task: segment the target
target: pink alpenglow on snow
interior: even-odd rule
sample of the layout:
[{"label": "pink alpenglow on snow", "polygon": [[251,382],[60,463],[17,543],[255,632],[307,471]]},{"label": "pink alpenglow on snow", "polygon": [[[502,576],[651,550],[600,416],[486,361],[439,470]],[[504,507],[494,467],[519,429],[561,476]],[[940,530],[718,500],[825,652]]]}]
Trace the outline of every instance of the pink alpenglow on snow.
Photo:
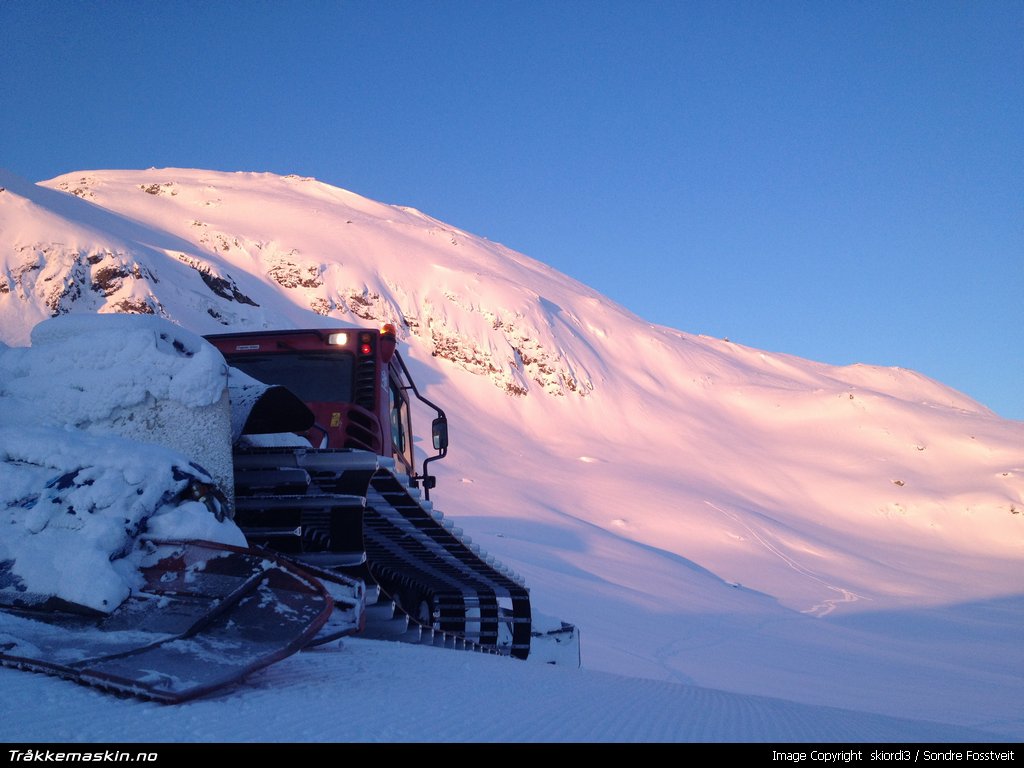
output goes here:
[{"label": "pink alpenglow on snow", "polygon": [[[74,386],[84,351],[31,330],[49,316],[129,312],[159,316],[194,334],[261,329],[394,324],[415,378],[448,415],[452,445],[430,498],[477,543],[523,575],[538,613],[566,618],[581,628],[582,670],[356,638],[289,657],[215,697],[172,706],[118,699],[58,679],[0,668],[0,737],[8,741],[879,741],[1019,741],[1023,736],[1024,649],[1018,641],[1024,607],[1024,423],[1003,419],[950,387],[903,368],[828,365],[651,324],[535,260],[413,210],[379,203],[307,178],[180,169],[77,172],[37,185],[4,175],[0,213],[0,425],[6,464],[24,462],[31,487],[80,466],[80,453],[96,459],[96,482],[75,492],[104,494],[111,517],[126,504],[124,489],[144,475],[154,495],[169,489],[170,453],[126,448],[136,435],[99,437],[75,421],[92,406]],[[57,582],[95,573],[108,601],[118,595],[117,560],[98,565],[111,532],[98,526],[89,565],[39,550]],[[111,383],[95,404],[107,412],[146,387]],[[212,408],[212,370],[204,366],[181,374]],[[36,408],[29,381],[31,358],[42,359],[39,392],[60,406]],[[197,512],[196,526],[212,525],[230,541],[229,527]],[[60,538],[54,515],[36,510],[39,524]],[[26,494],[4,491],[1,515]],[[65,344],[67,367],[51,354],[55,344]],[[150,507],[132,514],[156,522],[160,512]]]}]

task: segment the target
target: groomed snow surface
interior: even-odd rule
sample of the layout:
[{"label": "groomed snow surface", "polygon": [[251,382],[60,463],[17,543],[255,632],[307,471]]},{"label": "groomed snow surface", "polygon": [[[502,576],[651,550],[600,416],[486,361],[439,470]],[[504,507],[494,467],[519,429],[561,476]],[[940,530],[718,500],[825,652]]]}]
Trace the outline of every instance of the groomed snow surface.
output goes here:
[{"label": "groomed snow surface", "polygon": [[[136,377],[138,362],[174,356],[153,329],[168,321],[195,333],[270,327],[399,325],[405,355],[422,390],[447,411],[453,443],[431,499],[478,544],[524,576],[537,612],[574,622],[582,632],[582,669],[359,639],[289,657],[214,697],[172,707],[120,698],[44,675],[0,668],[0,742],[231,742],[692,741],[721,742],[1020,742],[1024,737],[1024,424],[1001,419],[961,394],[908,370],[861,365],[835,367],[650,325],[544,265],[411,210],[376,203],[306,178],[165,169],[72,174],[42,185],[0,177],[0,409],[7,486],[0,488],[4,546],[27,552],[40,535],[51,535],[38,583],[116,595],[130,580],[120,568],[125,529],[91,527],[84,552],[45,484],[90,461],[96,477],[138,484],[143,499],[176,500],[172,470],[220,430],[189,423],[172,449],[138,448],[143,437],[120,408],[138,396],[222,415],[201,345],[180,359],[182,376]],[[104,345],[103,355],[37,323],[69,329],[80,318],[149,310],[142,338]],[[181,504],[182,516],[155,503],[134,509],[128,520],[160,526],[175,520],[228,542],[236,532],[195,502]],[[119,509],[115,482],[74,486],[97,511]]]},{"label": "groomed snow surface", "polygon": [[267,742],[812,742],[820,744],[873,743],[1002,742],[1005,738],[974,729],[796,703],[791,701],[732,693],[690,685],[524,663],[504,658],[352,638],[335,647],[300,653],[254,675],[244,686],[211,698],[173,706],[115,698],[51,678],[6,669],[0,670],[5,702],[0,737],[3,741],[171,742],[194,741]]}]

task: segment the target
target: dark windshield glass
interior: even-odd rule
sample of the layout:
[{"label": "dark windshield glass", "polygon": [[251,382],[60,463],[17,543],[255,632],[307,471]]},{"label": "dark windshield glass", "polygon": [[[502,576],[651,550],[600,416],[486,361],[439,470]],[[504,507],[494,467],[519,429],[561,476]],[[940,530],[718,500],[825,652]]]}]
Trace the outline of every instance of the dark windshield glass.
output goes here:
[{"label": "dark windshield glass", "polygon": [[351,402],[353,382],[353,355],[346,353],[329,353],[308,352],[267,355],[257,355],[233,356],[228,359],[229,364],[258,380],[267,384],[283,385],[305,402]]}]

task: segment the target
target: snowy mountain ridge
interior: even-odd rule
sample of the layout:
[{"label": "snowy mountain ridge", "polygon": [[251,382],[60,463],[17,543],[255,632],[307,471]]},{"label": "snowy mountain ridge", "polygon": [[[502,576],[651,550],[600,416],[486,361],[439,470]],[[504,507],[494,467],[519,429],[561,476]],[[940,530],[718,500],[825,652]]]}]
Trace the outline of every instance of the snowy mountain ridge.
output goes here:
[{"label": "snowy mountain ridge", "polygon": [[[594,359],[593,347],[617,328],[641,325],[643,334],[663,338],[673,347],[683,340],[698,351],[701,375],[713,376],[727,366],[717,341],[651,326],[585,286],[507,248],[449,226],[410,208],[377,203],[309,178],[171,169],[141,172],[96,172],[61,176],[47,185],[117,213],[111,216],[43,193],[40,187],[8,181],[8,191],[32,196],[26,205],[40,226],[38,238],[19,238],[7,256],[7,277],[0,290],[42,303],[51,314],[85,310],[157,314],[182,322],[182,308],[164,305],[159,280],[183,281],[191,294],[187,309],[210,316],[188,320],[212,333],[219,326],[273,327],[282,321],[259,282],[275,287],[297,306],[344,324],[395,322],[405,337],[518,395],[526,395],[532,386],[549,394],[585,396],[595,388],[595,373],[608,375]],[[52,215],[69,218],[79,226],[68,244],[45,240]],[[976,409],[981,407],[945,387],[920,393],[956,407]],[[861,376],[852,386],[880,386],[881,377],[869,383]],[[274,211],[274,215],[252,221],[253,211]],[[98,231],[120,235],[107,243]]]},{"label": "snowy mountain ridge", "polygon": [[[111,204],[130,218],[155,230],[149,236],[131,233],[134,244],[101,245],[81,233],[74,244],[22,240],[15,247],[5,291],[21,296],[34,295],[52,314],[82,309],[147,313],[176,317],[182,308],[164,306],[158,284],[163,276],[183,280],[174,260],[193,271],[184,281],[192,290],[188,310],[204,312],[220,326],[265,326],[280,323],[265,305],[273,303],[253,283],[252,270],[305,310],[346,323],[393,322],[410,336],[430,345],[433,353],[489,378],[510,393],[525,395],[532,384],[552,394],[586,394],[593,386],[583,366],[559,347],[552,330],[561,323],[578,324],[579,319],[563,318],[555,303],[543,304],[550,316],[540,318],[529,305],[542,299],[517,285],[496,300],[487,282],[531,284],[537,276],[550,281],[554,273],[503,248],[449,227],[412,209],[376,204],[310,179],[227,175],[211,177],[192,171],[171,170],[151,177],[181,180],[131,184],[138,198],[127,205]],[[93,174],[55,180],[54,187],[96,204],[104,204],[114,179]],[[236,212],[266,208],[268,195],[278,209],[287,201],[281,220],[272,226],[254,227]],[[413,280],[397,280],[410,261],[402,252],[416,254],[416,261],[444,253],[416,270]],[[388,232],[386,251],[367,246],[367,234],[378,227]],[[44,225],[50,200],[37,195],[34,204]],[[297,220],[318,228],[313,243],[306,225],[294,226]],[[571,291],[586,292],[584,287],[561,278]],[[41,259],[57,272],[38,272]],[[154,198],[160,198],[158,218],[145,219],[154,214]],[[381,256],[393,263],[386,268],[373,263]],[[83,205],[80,218],[88,220],[91,213]],[[517,265],[516,275],[507,275],[509,263]]]},{"label": "snowy mountain ridge", "polygon": [[[233,329],[395,323],[420,386],[448,411],[453,438],[452,454],[439,467],[438,502],[485,548],[523,573],[541,612],[573,621],[583,629],[584,664],[592,669],[894,714],[910,710],[944,722],[993,723],[1021,691],[1022,652],[995,632],[985,637],[991,656],[953,634],[905,631],[937,620],[955,626],[964,610],[1019,624],[1024,536],[1024,424],[999,418],[961,393],[909,370],[861,365],[838,367],[652,325],[581,284],[521,254],[407,208],[385,205],[308,178],[181,169],[76,172],[37,185],[0,173],[0,343],[23,347],[36,323],[57,313],[130,312],[160,315],[201,334]],[[891,681],[902,678],[931,682],[891,695]],[[860,686],[843,684],[852,670]]]}]

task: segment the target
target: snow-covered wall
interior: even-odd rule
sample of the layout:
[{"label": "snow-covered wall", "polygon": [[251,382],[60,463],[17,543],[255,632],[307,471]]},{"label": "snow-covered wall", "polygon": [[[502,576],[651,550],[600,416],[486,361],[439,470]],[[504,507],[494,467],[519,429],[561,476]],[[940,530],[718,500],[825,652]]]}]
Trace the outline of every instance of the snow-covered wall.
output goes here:
[{"label": "snow-covered wall", "polygon": [[199,538],[244,545],[244,538],[218,505],[210,486],[231,490],[231,418],[227,392],[227,367],[219,353],[199,337],[157,317],[121,315],[74,315],[47,320],[32,331],[32,347],[0,347],[0,526],[0,600],[34,603],[51,597],[101,611],[113,610],[130,593],[145,538]]},{"label": "snow-covered wall", "polygon": [[182,453],[212,474],[226,495],[232,492],[231,417],[227,386],[227,366],[219,352],[200,337],[168,321],[150,316],[110,314],[75,314],[44,321],[31,330],[31,348],[6,348],[0,369],[0,425],[40,425],[70,427],[94,434],[116,434],[132,440],[163,445]]}]

